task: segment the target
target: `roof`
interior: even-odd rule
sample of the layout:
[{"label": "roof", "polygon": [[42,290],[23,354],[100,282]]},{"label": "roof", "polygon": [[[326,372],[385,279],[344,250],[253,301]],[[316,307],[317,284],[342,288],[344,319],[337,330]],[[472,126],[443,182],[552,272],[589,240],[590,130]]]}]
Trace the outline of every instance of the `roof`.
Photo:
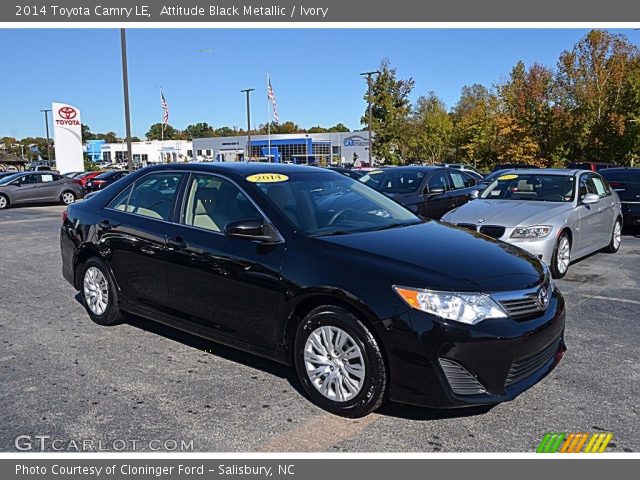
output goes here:
[{"label": "roof", "polygon": [[511,172],[510,173],[518,175],[525,175],[529,174],[534,175],[543,175],[547,174],[552,175],[575,175],[581,172],[586,172],[590,170],[576,169],[554,169],[550,168],[546,169],[534,168],[532,169],[505,169]]},{"label": "roof", "polygon": [[319,169],[319,167],[276,163],[256,162],[193,162],[189,163],[173,163],[158,165],[147,167],[149,169],[160,170],[165,169],[191,171],[206,171],[224,173],[234,173],[238,175],[249,175],[259,173],[279,173],[286,174],[324,171],[322,172],[337,173],[327,169]]}]

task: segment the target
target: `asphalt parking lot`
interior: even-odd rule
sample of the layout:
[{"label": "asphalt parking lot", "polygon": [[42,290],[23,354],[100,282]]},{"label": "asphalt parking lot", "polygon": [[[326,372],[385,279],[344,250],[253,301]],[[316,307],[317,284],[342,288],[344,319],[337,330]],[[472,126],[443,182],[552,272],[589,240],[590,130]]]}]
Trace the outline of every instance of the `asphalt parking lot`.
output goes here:
[{"label": "asphalt parking lot", "polygon": [[332,416],[311,404],[302,394],[292,369],[136,318],[116,327],[99,327],[90,321],[72,288],[62,279],[58,238],[62,206],[37,206],[0,211],[0,411],[0,451],[16,451],[15,439],[20,435],[41,435],[60,440],[55,447],[74,452],[73,443],[88,438],[105,450],[148,450],[154,446],[172,450],[175,442],[191,445],[194,451],[314,451],[359,452],[534,451],[545,432],[611,431],[614,435],[607,451],[640,452],[639,410],[640,375],[640,232],[627,232],[618,255],[596,254],[573,265],[566,278],[558,282],[568,304],[566,339],[569,349],[560,365],[548,378],[515,400],[486,411],[469,410],[445,412],[387,403],[378,413],[355,421]]}]

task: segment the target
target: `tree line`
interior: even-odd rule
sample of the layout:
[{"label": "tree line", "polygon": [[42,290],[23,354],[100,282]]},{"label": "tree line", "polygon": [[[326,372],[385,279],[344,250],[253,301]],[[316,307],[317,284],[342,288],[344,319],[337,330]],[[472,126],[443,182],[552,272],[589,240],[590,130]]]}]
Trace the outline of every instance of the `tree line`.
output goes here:
[{"label": "tree line", "polygon": [[[382,61],[372,87],[372,126],[376,136],[372,149],[374,156],[389,164],[403,164],[417,162],[465,162],[486,169],[497,163],[524,162],[543,167],[560,167],[573,160],[605,161],[624,165],[637,164],[640,154],[640,56],[638,48],[629,42],[626,36],[593,29],[571,48],[561,54],[554,69],[535,63],[527,67],[521,60],[514,66],[506,80],[488,87],[476,84],[463,87],[458,101],[450,110],[433,91],[419,97],[414,104],[409,100],[415,84],[412,78],[400,79],[388,59]],[[366,125],[367,111],[360,120]]]}]

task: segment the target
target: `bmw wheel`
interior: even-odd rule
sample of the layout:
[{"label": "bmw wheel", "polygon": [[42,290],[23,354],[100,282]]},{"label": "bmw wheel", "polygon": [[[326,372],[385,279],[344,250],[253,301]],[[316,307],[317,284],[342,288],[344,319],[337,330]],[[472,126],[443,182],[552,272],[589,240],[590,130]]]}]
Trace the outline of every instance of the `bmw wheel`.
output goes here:
[{"label": "bmw wheel", "polygon": [[70,191],[66,191],[62,193],[60,198],[63,204],[68,205],[69,205],[75,202],[76,198],[75,194]]},{"label": "bmw wheel", "polygon": [[622,223],[620,217],[615,221],[609,245],[605,247],[604,251],[610,253],[616,253],[619,249],[621,244],[622,236]]},{"label": "bmw wheel", "polygon": [[107,269],[103,262],[96,258],[91,258],[84,265],[82,281],[82,294],[85,307],[92,321],[100,325],[114,325],[122,322],[122,317],[119,308],[115,286]]},{"label": "bmw wheel", "polygon": [[568,270],[570,264],[571,250],[571,243],[567,234],[563,232],[558,238],[550,267],[553,278],[561,278],[565,276]]},{"label": "bmw wheel", "polygon": [[304,318],[298,329],[295,341],[294,358],[298,376],[307,394],[317,405],[334,414],[355,418],[364,416],[374,411],[381,405],[386,389],[386,369],[382,353],[377,341],[368,328],[357,318],[349,312],[337,307],[325,306],[316,308]]},{"label": "bmw wheel", "polygon": [[8,198],[4,195],[0,194],[0,210],[7,208],[9,206],[9,202]]}]

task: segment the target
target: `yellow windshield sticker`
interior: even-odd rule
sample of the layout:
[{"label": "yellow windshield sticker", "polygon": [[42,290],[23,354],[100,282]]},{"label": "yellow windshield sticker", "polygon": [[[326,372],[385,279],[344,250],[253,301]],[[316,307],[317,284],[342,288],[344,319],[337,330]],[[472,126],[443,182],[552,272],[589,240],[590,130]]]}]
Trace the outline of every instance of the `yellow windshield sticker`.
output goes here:
[{"label": "yellow windshield sticker", "polygon": [[269,183],[284,182],[290,179],[288,176],[282,174],[272,173],[259,173],[261,174],[256,174],[248,176],[246,180],[253,183]]},{"label": "yellow windshield sticker", "polygon": [[514,174],[509,174],[505,175],[499,176],[497,180],[501,181],[506,180],[512,180],[518,178],[518,175]]}]

